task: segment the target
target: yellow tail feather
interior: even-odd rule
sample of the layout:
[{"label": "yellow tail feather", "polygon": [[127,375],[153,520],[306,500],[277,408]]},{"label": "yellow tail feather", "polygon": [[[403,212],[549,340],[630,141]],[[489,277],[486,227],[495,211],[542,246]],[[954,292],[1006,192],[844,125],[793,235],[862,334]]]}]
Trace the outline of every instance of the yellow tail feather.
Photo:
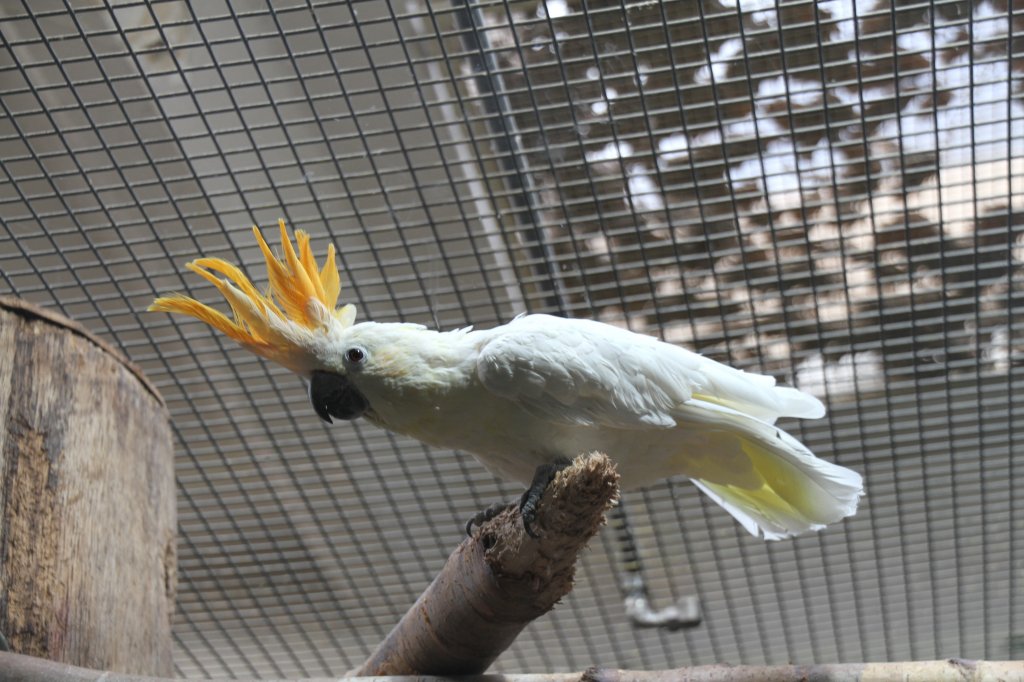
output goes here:
[{"label": "yellow tail feather", "polygon": [[694,484],[724,508],[751,533],[773,540],[818,530],[856,512],[859,499],[863,493],[863,483],[859,473],[817,458],[791,436],[770,426],[751,422],[753,428],[763,428],[775,434],[763,440],[752,434],[732,434],[750,465],[746,471],[737,468],[733,475],[726,471],[702,473],[691,479]]}]

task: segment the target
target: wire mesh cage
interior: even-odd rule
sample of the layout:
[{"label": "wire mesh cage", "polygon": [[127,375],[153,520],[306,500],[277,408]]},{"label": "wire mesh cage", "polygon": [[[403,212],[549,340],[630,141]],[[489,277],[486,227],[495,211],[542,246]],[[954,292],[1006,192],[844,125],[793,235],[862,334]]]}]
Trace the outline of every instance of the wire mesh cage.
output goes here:
[{"label": "wire mesh cage", "polygon": [[339,674],[359,664],[432,578],[475,510],[518,493],[463,454],[441,451],[358,422],[327,428],[310,409],[300,380],[238,349],[197,322],[143,313],[155,295],[173,290],[213,302],[209,292],[181,266],[199,254],[224,256],[254,273],[262,261],[248,228],[283,219],[338,247],[344,297],[367,319],[412,321],[443,328],[497,325],[525,311],[598,319],[682,344],[737,367],[772,374],[827,401],[827,418],[784,425],[821,456],[863,472],[868,493],[857,516],[818,534],[772,544],[751,537],[681,479],[625,497],[653,598],[665,603],[698,594],[705,619],[695,630],[635,629],[624,615],[614,540],[604,533],[587,554],[571,598],[521,637],[495,668],[548,673],[592,666],[663,668],[690,664],[1023,657],[1023,515],[1013,493],[1024,384],[1024,218],[1024,80],[1020,78],[1024,11],[1018,3],[945,1],[534,2],[64,2],[0,4],[0,205],[0,291],[61,310],[109,340],[142,367],[168,400],[178,447],[180,556],[175,662],[180,675],[285,677]]}]

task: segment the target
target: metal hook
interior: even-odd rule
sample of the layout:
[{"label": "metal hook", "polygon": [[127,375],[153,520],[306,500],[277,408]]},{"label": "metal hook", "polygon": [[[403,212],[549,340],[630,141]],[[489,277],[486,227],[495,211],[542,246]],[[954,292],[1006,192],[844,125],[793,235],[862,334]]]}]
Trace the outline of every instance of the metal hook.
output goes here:
[{"label": "metal hook", "polygon": [[701,621],[700,602],[697,596],[687,596],[674,605],[660,609],[654,609],[650,601],[640,557],[624,505],[620,499],[618,505],[612,509],[610,523],[615,532],[619,546],[622,563],[620,579],[625,595],[625,611],[635,627],[659,627],[671,630],[698,626]]}]

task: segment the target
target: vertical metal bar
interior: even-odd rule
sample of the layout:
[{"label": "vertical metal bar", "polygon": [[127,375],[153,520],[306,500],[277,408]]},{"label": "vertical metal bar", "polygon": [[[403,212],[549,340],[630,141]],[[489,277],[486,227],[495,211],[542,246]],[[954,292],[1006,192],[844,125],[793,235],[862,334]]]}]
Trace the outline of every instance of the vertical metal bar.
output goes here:
[{"label": "vertical metal bar", "polygon": [[491,142],[499,154],[501,164],[509,171],[506,181],[512,191],[511,198],[535,263],[546,306],[567,317],[571,312],[557,273],[557,257],[544,238],[537,202],[538,193],[525,166],[524,155],[519,148],[517,128],[505,90],[503,79],[498,71],[494,53],[490,46],[479,7],[475,7],[470,0],[452,0],[461,39],[466,49],[474,53],[470,60],[473,71],[477,74],[476,83],[480,92],[485,94],[482,103],[489,115],[488,124],[496,135]]}]

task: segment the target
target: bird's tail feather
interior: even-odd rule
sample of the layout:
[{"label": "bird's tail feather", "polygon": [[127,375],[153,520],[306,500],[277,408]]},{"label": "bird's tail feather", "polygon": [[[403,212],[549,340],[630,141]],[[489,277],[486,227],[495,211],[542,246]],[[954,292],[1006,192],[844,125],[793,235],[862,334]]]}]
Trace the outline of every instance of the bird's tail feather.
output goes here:
[{"label": "bird's tail feather", "polygon": [[863,493],[862,478],[858,473],[816,457],[801,443],[785,432],[757,420],[747,419],[743,433],[732,433],[752,467],[741,479],[731,481],[726,478],[714,481],[694,477],[693,483],[727,511],[753,535],[761,535],[768,540],[777,540],[810,531],[816,531],[856,512],[859,500]]}]

